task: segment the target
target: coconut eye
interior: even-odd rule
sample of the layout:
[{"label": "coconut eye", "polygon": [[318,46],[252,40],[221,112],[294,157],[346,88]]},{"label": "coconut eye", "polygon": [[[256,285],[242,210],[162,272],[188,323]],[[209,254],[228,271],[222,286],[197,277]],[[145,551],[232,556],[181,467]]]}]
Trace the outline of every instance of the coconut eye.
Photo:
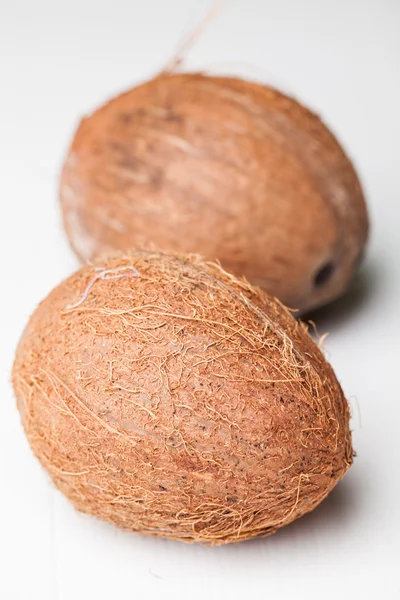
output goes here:
[{"label": "coconut eye", "polygon": [[324,263],[317,272],[314,278],[314,283],[315,287],[319,288],[326,284],[331,278],[335,270],[335,266],[332,261],[327,261],[329,262]]}]

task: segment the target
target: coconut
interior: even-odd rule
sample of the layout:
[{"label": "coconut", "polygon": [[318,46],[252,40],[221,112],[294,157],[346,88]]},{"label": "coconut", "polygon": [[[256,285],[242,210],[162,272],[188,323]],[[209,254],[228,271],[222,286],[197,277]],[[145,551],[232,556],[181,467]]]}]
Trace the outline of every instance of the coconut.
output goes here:
[{"label": "coconut", "polygon": [[354,168],[337,141],[319,118],[295,100],[271,88],[244,80],[193,74],[164,74],[115,98],[82,121],[74,138],[62,173],[60,195],[65,227],[74,250],[84,262],[106,252],[155,245],[160,248],[180,252],[197,252],[212,260],[216,259],[229,271],[264,289],[290,307],[305,311],[329,302],[345,290],[358,265],[367,239],[368,219],[362,190]]},{"label": "coconut", "polygon": [[33,451],[56,485],[78,510],[134,532],[214,545],[267,535],[315,508],[328,494],[353,463],[348,406],[335,375],[307,331],[279,302],[201,258],[140,251],[107,259],[94,266],[86,266],[57,287],[35,310],[19,344],[13,370],[13,383],[24,429]]}]

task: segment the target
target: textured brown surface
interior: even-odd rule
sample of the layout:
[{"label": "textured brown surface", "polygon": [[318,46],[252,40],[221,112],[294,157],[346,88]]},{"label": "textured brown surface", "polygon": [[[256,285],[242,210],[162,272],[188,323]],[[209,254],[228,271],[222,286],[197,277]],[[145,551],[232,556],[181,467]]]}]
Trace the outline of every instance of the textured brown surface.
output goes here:
[{"label": "textured brown surface", "polygon": [[332,370],[304,328],[278,302],[196,256],[182,257],[137,251],[126,257],[108,259],[96,267],[86,266],[55,289],[34,312],[18,347],[13,372],[14,388],[25,431],[34,452],[57,486],[78,509],[137,533],[217,544],[270,534],[317,506],[352,464],[352,452],[348,405]]},{"label": "textured brown surface", "polygon": [[[335,139],[318,117],[292,99],[270,88],[238,79],[205,76],[200,73],[160,76],[116,98],[82,121],[74,139],[63,170],[60,193],[65,226],[73,247],[82,260],[86,261],[111,250],[136,249],[153,243],[159,248],[181,252],[198,252],[212,260],[218,259],[226,269],[262,287],[291,307],[306,310],[323,304],[342,294],[358,264],[367,238],[368,222],[362,190],[352,165]],[[333,264],[332,276],[315,284],[316,276],[326,264]]]}]

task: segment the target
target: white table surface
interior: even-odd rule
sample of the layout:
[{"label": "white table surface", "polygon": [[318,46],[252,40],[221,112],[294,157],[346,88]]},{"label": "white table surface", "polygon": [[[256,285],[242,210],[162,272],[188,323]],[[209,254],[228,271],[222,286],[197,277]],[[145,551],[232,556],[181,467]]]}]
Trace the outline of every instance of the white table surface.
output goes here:
[{"label": "white table surface", "polygon": [[154,74],[172,55],[180,38],[207,9],[208,3],[185,0],[0,0],[0,301],[0,596],[1,600],[178,599],[294,598],[298,600],[369,598],[400,599],[400,525],[400,188],[400,0],[235,0],[213,24],[188,56],[187,67],[247,75],[275,85],[303,100],[323,116],[353,156],[368,195],[373,230],[366,263],[349,297],[314,317],[321,332],[330,331],[325,348],[351,403],[353,414],[354,444],[359,456],[343,482],[315,512],[268,539],[213,549],[128,535],[76,513],[51,484],[30,452],[22,431],[9,380],[14,348],[30,313],[51,288],[78,266],[63,235],[57,201],[57,178],[65,149],[80,116],[112,95]]}]

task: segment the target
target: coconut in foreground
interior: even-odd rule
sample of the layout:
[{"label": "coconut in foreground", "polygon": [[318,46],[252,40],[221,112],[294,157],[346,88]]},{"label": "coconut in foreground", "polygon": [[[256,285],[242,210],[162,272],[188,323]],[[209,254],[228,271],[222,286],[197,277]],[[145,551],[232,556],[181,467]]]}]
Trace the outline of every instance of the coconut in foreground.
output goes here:
[{"label": "coconut in foreground", "polygon": [[327,303],[343,293],[357,268],[367,239],[368,219],[362,189],[352,164],[335,138],[319,118],[298,102],[271,88],[240,79],[193,74],[164,74],[115,98],[82,121],[74,138],[63,170],[60,191],[65,227],[73,247],[84,262],[110,251],[144,247],[153,243],[160,248],[181,252],[197,252],[213,260],[218,259],[227,270],[261,287],[290,307],[305,311]]},{"label": "coconut in foreground", "polygon": [[311,338],[284,307],[260,291],[195,256],[185,257],[136,251],[125,257],[108,259],[95,266],[86,266],[59,286],[37,307],[18,346],[13,372],[13,382],[23,425],[33,451],[58,487],[79,510],[134,532],[186,541],[222,544],[270,534],[316,507],[347,471],[353,461],[348,406],[334,373]]}]

